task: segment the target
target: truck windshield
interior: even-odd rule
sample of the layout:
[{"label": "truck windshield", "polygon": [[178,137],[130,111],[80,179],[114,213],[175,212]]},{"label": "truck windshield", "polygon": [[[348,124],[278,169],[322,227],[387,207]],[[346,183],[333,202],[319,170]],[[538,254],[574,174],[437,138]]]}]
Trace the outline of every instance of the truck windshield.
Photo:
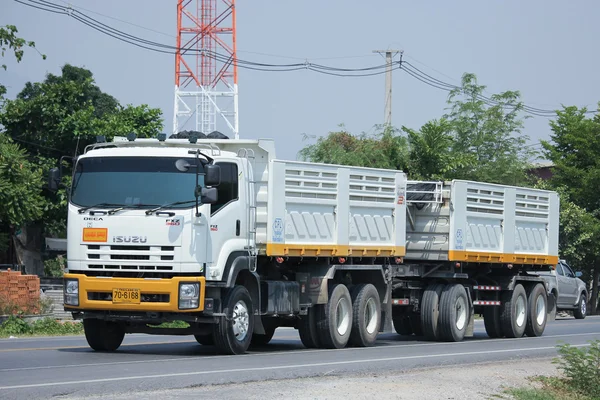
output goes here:
[{"label": "truck windshield", "polygon": [[[182,172],[177,169],[175,163],[180,158],[164,157],[96,157],[92,158],[83,158],[78,161],[73,179],[71,198],[73,204],[83,207],[88,207],[103,203],[117,206],[126,206],[153,207],[176,203],[168,208],[189,208],[193,206],[196,168],[189,168],[187,172]],[[196,163],[196,158],[185,158],[191,165]],[[200,185],[203,181],[202,174],[199,178]]]}]

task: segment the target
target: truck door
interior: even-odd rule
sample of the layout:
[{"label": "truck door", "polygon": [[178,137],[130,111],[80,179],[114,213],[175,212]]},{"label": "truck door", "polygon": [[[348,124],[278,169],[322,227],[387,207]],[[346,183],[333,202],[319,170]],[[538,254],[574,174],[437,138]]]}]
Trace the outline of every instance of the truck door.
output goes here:
[{"label": "truck door", "polygon": [[[239,177],[240,169],[237,163],[223,161],[215,163],[221,167],[221,182],[217,188],[218,192],[218,199],[216,203],[211,205],[210,232],[209,258],[210,262],[210,270],[207,275],[207,279],[219,279],[223,271],[225,261],[230,253],[237,250],[243,250],[246,235],[243,229],[245,228],[244,219],[246,214],[245,201],[245,191],[239,189]],[[225,257],[221,261],[220,257]],[[215,269],[218,265],[219,269]]]}]

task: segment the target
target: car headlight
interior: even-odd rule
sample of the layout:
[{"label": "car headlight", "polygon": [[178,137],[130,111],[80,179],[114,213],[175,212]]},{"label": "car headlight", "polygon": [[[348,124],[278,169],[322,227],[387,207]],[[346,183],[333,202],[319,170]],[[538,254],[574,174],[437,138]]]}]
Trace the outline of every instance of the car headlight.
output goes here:
[{"label": "car headlight", "polygon": [[64,282],[64,302],[66,305],[79,306],[79,289],[78,280],[69,279]]},{"label": "car headlight", "polygon": [[199,307],[200,287],[199,283],[180,283],[179,290],[179,309],[194,309]]}]

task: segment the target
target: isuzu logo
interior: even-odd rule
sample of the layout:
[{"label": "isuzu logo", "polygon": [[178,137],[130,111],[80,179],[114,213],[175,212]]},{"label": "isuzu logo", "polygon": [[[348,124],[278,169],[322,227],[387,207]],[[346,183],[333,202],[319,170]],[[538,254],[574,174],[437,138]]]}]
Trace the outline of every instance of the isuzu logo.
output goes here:
[{"label": "isuzu logo", "polygon": [[101,217],[84,217],[83,220],[86,221],[103,221],[103,218]]},{"label": "isuzu logo", "polygon": [[113,243],[146,243],[147,241],[147,236],[113,236]]}]

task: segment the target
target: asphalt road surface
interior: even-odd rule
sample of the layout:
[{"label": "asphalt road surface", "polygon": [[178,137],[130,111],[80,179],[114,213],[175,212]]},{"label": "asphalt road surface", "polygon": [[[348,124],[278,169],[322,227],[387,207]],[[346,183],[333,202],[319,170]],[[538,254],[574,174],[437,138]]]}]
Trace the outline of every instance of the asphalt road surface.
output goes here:
[{"label": "asphalt road surface", "polygon": [[582,320],[567,318],[549,322],[542,337],[513,339],[489,339],[485,333],[482,321],[476,321],[474,337],[455,343],[426,342],[414,337],[405,337],[394,334],[381,334],[376,346],[368,348],[350,348],[338,350],[311,350],[303,348],[296,330],[280,327],[270,345],[253,349],[243,356],[218,356],[212,347],[199,345],[191,336],[174,336],[126,335],[123,345],[115,353],[97,353],[89,348],[83,336],[0,339],[0,399],[23,399],[98,395],[107,396],[123,393],[134,393],[142,397],[144,391],[195,387],[206,385],[342,374],[346,375],[409,370],[415,368],[466,364],[556,355],[556,345],[561,342],[584,346],[594,339],[600,339],[600,317],[593,316]]}]

